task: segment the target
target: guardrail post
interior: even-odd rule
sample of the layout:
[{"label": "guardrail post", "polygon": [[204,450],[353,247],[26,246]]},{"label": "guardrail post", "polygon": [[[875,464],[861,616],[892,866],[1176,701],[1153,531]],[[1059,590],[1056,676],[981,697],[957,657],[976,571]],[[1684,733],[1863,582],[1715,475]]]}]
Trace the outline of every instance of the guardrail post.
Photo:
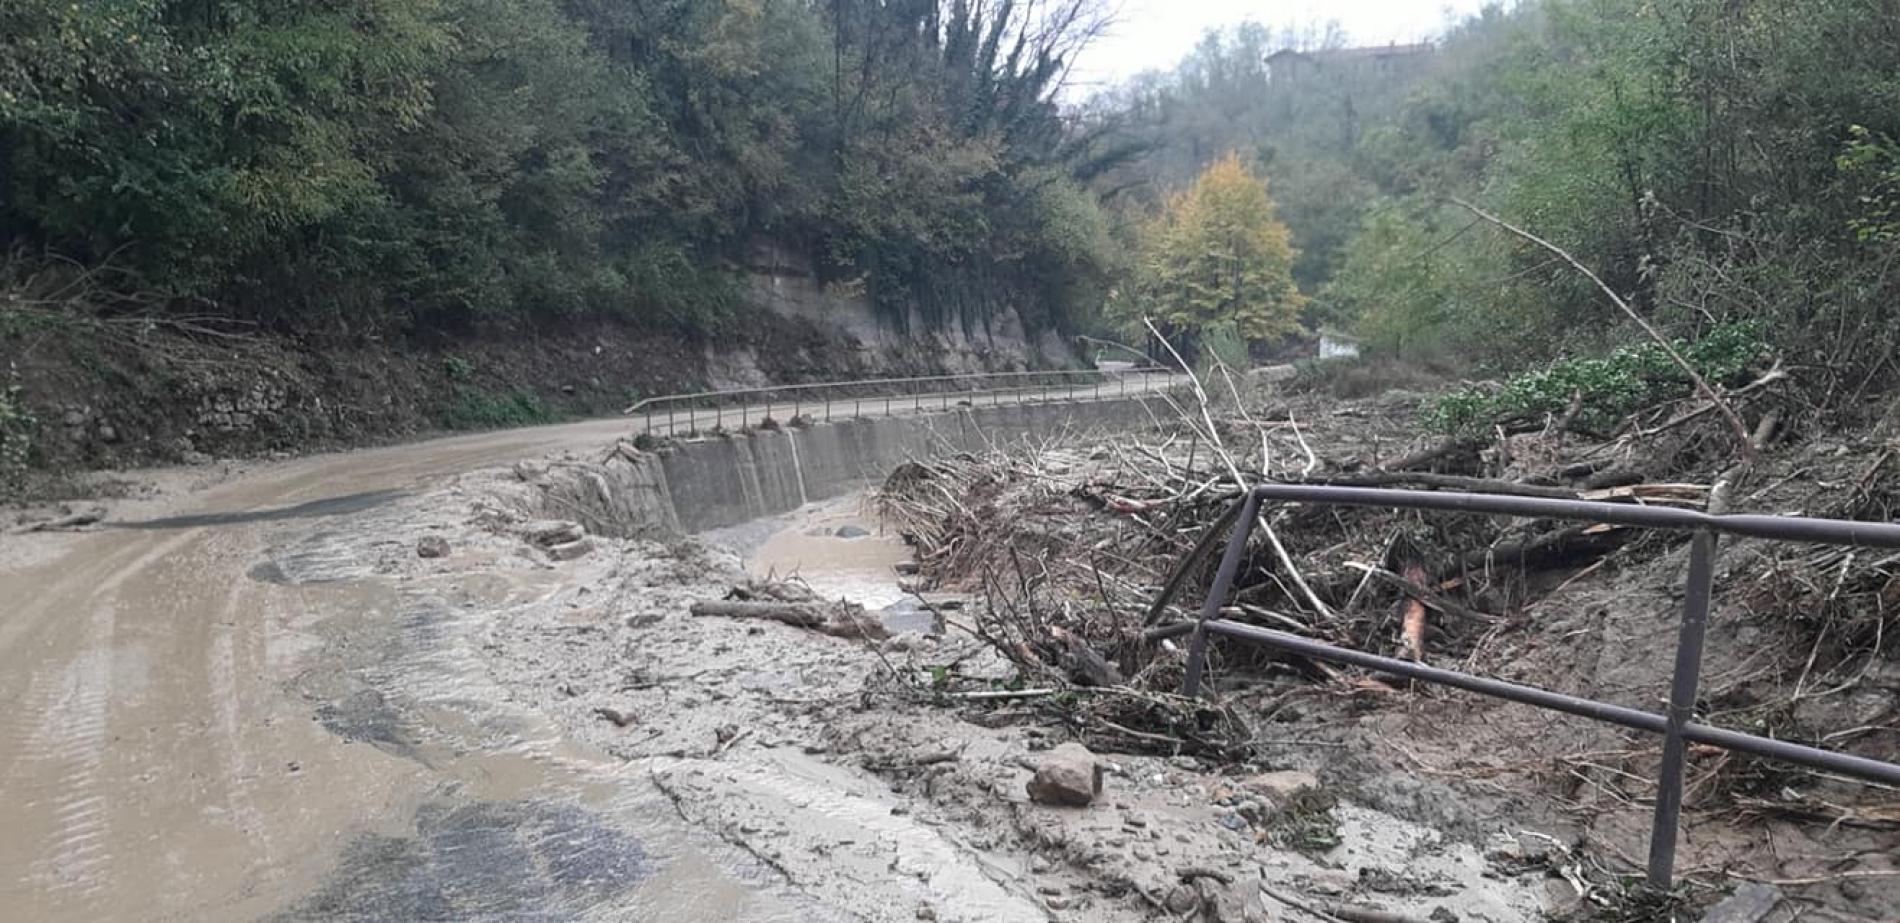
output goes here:
[{"label": "guardrail post", "polygon": [[1673,884],[1673,865],[1679,826],[1686,745],[1683,730],[1693,717],[1699,686],[1699,676],[1711,601],[1714,557],[1717,539],[1713,531],[1699,528],[1692,539],[1683,617],[1680,629],[1670,700],[1666,716],[1665,735],[1648,860],[1648,884],[1657,891],[1669,891]]},{"label": "guardrail post", "polygon": [[1242,505],[1208,595],[1203,604],[1198,623],[1192,636],[1182,693],[1189,698],[1199,697],[1209,643],[1206,623],[1217,619],[1236,579],[1253,526],[1258,514],[1260,499],[1256,492],[1249,489],[1243,499],[1235,501]]}]

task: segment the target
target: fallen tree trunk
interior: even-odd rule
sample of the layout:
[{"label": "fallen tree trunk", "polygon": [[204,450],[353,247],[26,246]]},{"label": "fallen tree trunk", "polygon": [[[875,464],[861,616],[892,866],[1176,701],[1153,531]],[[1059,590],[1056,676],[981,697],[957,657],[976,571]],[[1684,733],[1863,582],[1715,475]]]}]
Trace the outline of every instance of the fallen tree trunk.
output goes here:
[{"label": "fallen tree trunk", "polygon": [[889,637],[889,632],[878,620],[866,614],[862,607],[851,603],[829,603],[762,601],[702,600],[690,606],[691,615],[698,617],[720,617],[774,621],[838,637],[880,640]]}]

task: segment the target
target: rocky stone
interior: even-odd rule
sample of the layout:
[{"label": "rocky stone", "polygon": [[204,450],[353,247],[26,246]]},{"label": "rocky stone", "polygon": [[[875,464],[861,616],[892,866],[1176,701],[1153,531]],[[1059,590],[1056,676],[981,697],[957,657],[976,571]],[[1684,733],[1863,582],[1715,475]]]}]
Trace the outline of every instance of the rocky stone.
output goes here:
[{"label": "rocky stone", "polygon": [[625,728],[637,723],[637,716],[611,707],[597,707],[593,710],[597,716],[619,728]]},{"label": "rocky stone", "polygon": [[866,537],[870,535],[869,531],[854,525],[844,525],[836,529],[833,534],[838,538],[849,539],[853,539]]},{"label": "rocky stone", "polygon": [[576,522],[553,520],[538,520],[526,523],[522,528],[522,536],[530,542],[545,548],[577,542],[586,537],[585,528]]},{"label": "rocky stone", "polygon": [[1168,911],[1176,916],[1183,916],[1196,909],[1200,904],[1200,895],[1198,889],[1184,883],[1175,886],[1169,891],[1164,900],[1164,905]]},{"label": "rocky stone", "polygon": [[887,639],[880,644],[880,650],[884,653],[901,653],[913,651],[925,646],[927,637],[918,632],[903,632]]},{"label": "rocky stone", "polygon": [[1282,805],[1302,791],[1319,788],[1319,782],[1313,773],[1291,770],[1259,774],[1248,778],[1242,784],[1249,792],[1267,797],[1277,805]]},{"label": "rocky stone", "polygon": [[119,439],[119,435],[115,427],[108,424],[101,424],[97,430],[97,436],[100,441],[106,443],[116,443]]},{"label": "rocky stone", "polygon": [[201,466],[211,464],[214,460],[211,456],[205,453],[193,450],[186,450],[180,454],[180,461],[184,464],[190,466]]},{"label": "rocky stone", "polygon": [[1096,756],[1081,744],[1071,742],[1060,745],[1042,756],[1037,765],[1034,776],[1027,784],[1028,795],[1033,801],[1048,805],[1083,807],[1088,805],[1102,792],[1104,769]]},{"label": "rocky stone", "polygon": [[82,411],[74,409],[66,411],[63,416],[63,422],[66,427],[71,428],[77,428],[84,425],[86,417]]},{"label": "rocky stone", "polygon": [[449,555],[451,549],[447,540],[441,536],[429,535],[418,540],[416,550],[418,557],[429,559],[443,558]]},{"label": "rocky stone", "polygon": [[1484,858],[1493,862],[1510,863],[1519,862],[1523,860],[1522,846],[1517,837],[1507,832],[1500,831],[1491,835],[1487,841],[1483,852]]},{"label": "rocky stone", "polygon": [[579,540],[556,545],[546,549],[550,558],[559,561],[570,561],[586,556],[594,550],[592,541],[584,537]]}]

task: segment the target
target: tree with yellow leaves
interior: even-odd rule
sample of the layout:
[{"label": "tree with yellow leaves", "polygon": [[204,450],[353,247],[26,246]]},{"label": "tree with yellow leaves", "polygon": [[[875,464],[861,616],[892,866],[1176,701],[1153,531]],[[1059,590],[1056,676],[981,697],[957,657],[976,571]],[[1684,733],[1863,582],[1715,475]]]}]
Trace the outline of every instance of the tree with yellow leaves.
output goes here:
[{"label": "tree with yellow leaves", "polygon": [[1249,345],[1270,342],[1301,331],[1298,319],[1306,300],[1290,275],[1296,252],[1287,227],[1276,218],[1266,181],[1247,170],[1236,153],[1230,153],[1210,165],[1186,191],[1169,199],[1162,212],[1143,230],[1140,261],[1130,291],[1124,292],[1117,310],[1129,327],[1139,328],[1143,317],[1151,318],[1163,334],[1194,351],[1223,339],[1237,339]]}]

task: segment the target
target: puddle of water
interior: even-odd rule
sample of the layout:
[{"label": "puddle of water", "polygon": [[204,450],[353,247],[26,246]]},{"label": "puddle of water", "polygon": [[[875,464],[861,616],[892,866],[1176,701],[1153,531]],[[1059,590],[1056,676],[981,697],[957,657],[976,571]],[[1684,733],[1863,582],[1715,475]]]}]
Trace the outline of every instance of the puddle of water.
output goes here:
[{"label": "puddle of water", "polygon": [[849,599],[872,611],[901,605],[911,597],[897,586],[896,566],[911,559],[912,551],[895,533],[882,529],[864,494],[855,494],[809,505],[770,522],[773,531],[761,538],[732,530],[712,537],[738,548],[745,556],[746,570],[756,576],[797,577],[825,597]]}]

